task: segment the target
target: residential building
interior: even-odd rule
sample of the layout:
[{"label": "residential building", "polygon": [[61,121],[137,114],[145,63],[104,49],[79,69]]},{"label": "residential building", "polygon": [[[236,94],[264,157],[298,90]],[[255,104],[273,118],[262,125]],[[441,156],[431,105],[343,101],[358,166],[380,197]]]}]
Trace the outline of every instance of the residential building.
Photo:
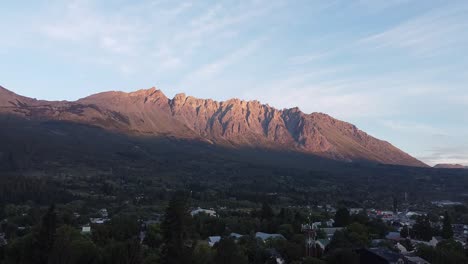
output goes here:
[{"label": "residential building", "polygon": [[405,256],[406,262],[406,263],[411,264],[429,264],[431,263],[417,256]]},{"label": "residential building", "polygon": [[203,213],[213,217],[216,217],[217,215],[216,211],[215,211],[211,209],[203,209],[199,207],[198,208],[191,211],[191,215],[193,216],[197,215],[201,213]]},{"label": "residential building", "polygon": [[87,234],[91,233],[91,227],[89,226],[83,226],[81,232],[83,234]]},{"label": "residential building", "polygon": [[208,243],[210,247],[212,247],[221,240],[221,236],[210,236],[208,239]]},{"label": "residential building", "polygon": [[385,248],[370,248],[368,249],[364,249],[358,250],[358,254],[360,255],[360,263],[363,264],[405,264],[405,260],[404,256],[398,253],[397,253]]},{"label": "residential building", "polygon": [[285,239],[283,235],[279,234],[270,234],[261,232],[257,232],[255,235],[256,238],[260,239],[264,242],[270,239]]},{"label": "residential building", "polygon": [[331,240],[331,239],[337,230],[338,231],[343,230],[343,228],[341,227],[336,227],[334,228],[321,228],[321,230],[323,230],[326,234],[328,239]]}]

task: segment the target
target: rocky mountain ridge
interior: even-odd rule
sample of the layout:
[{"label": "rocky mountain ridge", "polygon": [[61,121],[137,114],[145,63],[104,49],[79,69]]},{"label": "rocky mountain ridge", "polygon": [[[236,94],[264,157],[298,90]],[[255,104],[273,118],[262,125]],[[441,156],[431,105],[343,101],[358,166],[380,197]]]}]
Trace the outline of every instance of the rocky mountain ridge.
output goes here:
[{"label": "rocky mountain ridge", "polygon": [[236,98],[221,102],[208,99],[200,99],[180,93],[170,99],[162,91],[155,88],[140,90],[128,93],[122,92],[103,92],[73,102],[63,101],[43,101],[17,95],[0,86],[0,113],[16,115],[27,119],[42,120],[55,120],[75,122],[99,127],[109,130],[139,136],[168,137],[202,141],[234,148],[257,148],[299,152],[312,154],[331,159],[350,162],[361,161],[412,166],[428,166],[400,150],[389,143],[375,138],[360,130],[355,126],[322,113],[305,114],[297,108],[279,110],[256,101],[244,101]]}]

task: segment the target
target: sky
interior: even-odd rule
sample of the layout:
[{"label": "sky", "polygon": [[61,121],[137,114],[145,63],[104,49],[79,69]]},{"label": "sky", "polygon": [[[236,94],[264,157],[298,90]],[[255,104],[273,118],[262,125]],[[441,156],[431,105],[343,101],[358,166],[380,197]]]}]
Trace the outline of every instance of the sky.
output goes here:
[{"label": "sky", "polygon": [[0,85],[19,94],[39,99],[58,100],[75,100],[94,93],[111,90],[132,91],[155,86],[171,97],[180,92],[197,97],[225,100],[233,97],[248,100],[255,99],[281,109],[298,106],[305,113],[322,112],[354,124],[371,135],[389,142],[428,164],[447,163],[468,164],[468,1],[462,0],[341,0],[292,0],[192,1],[158,0],[126,1],[122,0],[104,1],[92,0],[7,1],[1,4]]}]

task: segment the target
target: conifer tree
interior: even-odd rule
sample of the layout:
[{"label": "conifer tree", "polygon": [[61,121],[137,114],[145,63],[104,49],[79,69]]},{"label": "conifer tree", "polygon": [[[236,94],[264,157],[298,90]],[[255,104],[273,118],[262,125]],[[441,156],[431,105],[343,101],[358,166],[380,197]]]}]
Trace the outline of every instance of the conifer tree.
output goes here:
[{"label": "conifer tree", "polygon": [[445,239],[449,239],[453,237],[453,233],[450,216],[449,215],[447,211],[445,211],[444,215],[442,231],[442,237]]}]

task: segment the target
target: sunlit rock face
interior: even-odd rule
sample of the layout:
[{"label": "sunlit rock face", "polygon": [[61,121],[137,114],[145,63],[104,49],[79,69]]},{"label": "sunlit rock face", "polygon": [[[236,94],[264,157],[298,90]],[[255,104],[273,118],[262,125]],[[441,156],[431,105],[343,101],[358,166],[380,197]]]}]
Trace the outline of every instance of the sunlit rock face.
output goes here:
[{"label": "sunlit rock face", "polygon": [[396,148],[389,143],[375,138],[358,129],[354,125],[341,121],[322,113],[305,114],[297,108],[279,110],[256,101],[246,101],[235,99],[219,102],[209,99],[200,99],[180,94],[171,99],[155,88],[141,90],[129,93],[119,92],[106,92],[93,95],[74,102],[62,101],[43,101],[20,96],[0,87],[0,113],[17,115],[28,119],[69,121],[87,124],[122,133],[145,136],[169,137],[198,140],[235,148],[248,147],[294,151],[313,154],[342,161],[368,161],[381,163],[414,166],[426,166],[425,164]]}]

